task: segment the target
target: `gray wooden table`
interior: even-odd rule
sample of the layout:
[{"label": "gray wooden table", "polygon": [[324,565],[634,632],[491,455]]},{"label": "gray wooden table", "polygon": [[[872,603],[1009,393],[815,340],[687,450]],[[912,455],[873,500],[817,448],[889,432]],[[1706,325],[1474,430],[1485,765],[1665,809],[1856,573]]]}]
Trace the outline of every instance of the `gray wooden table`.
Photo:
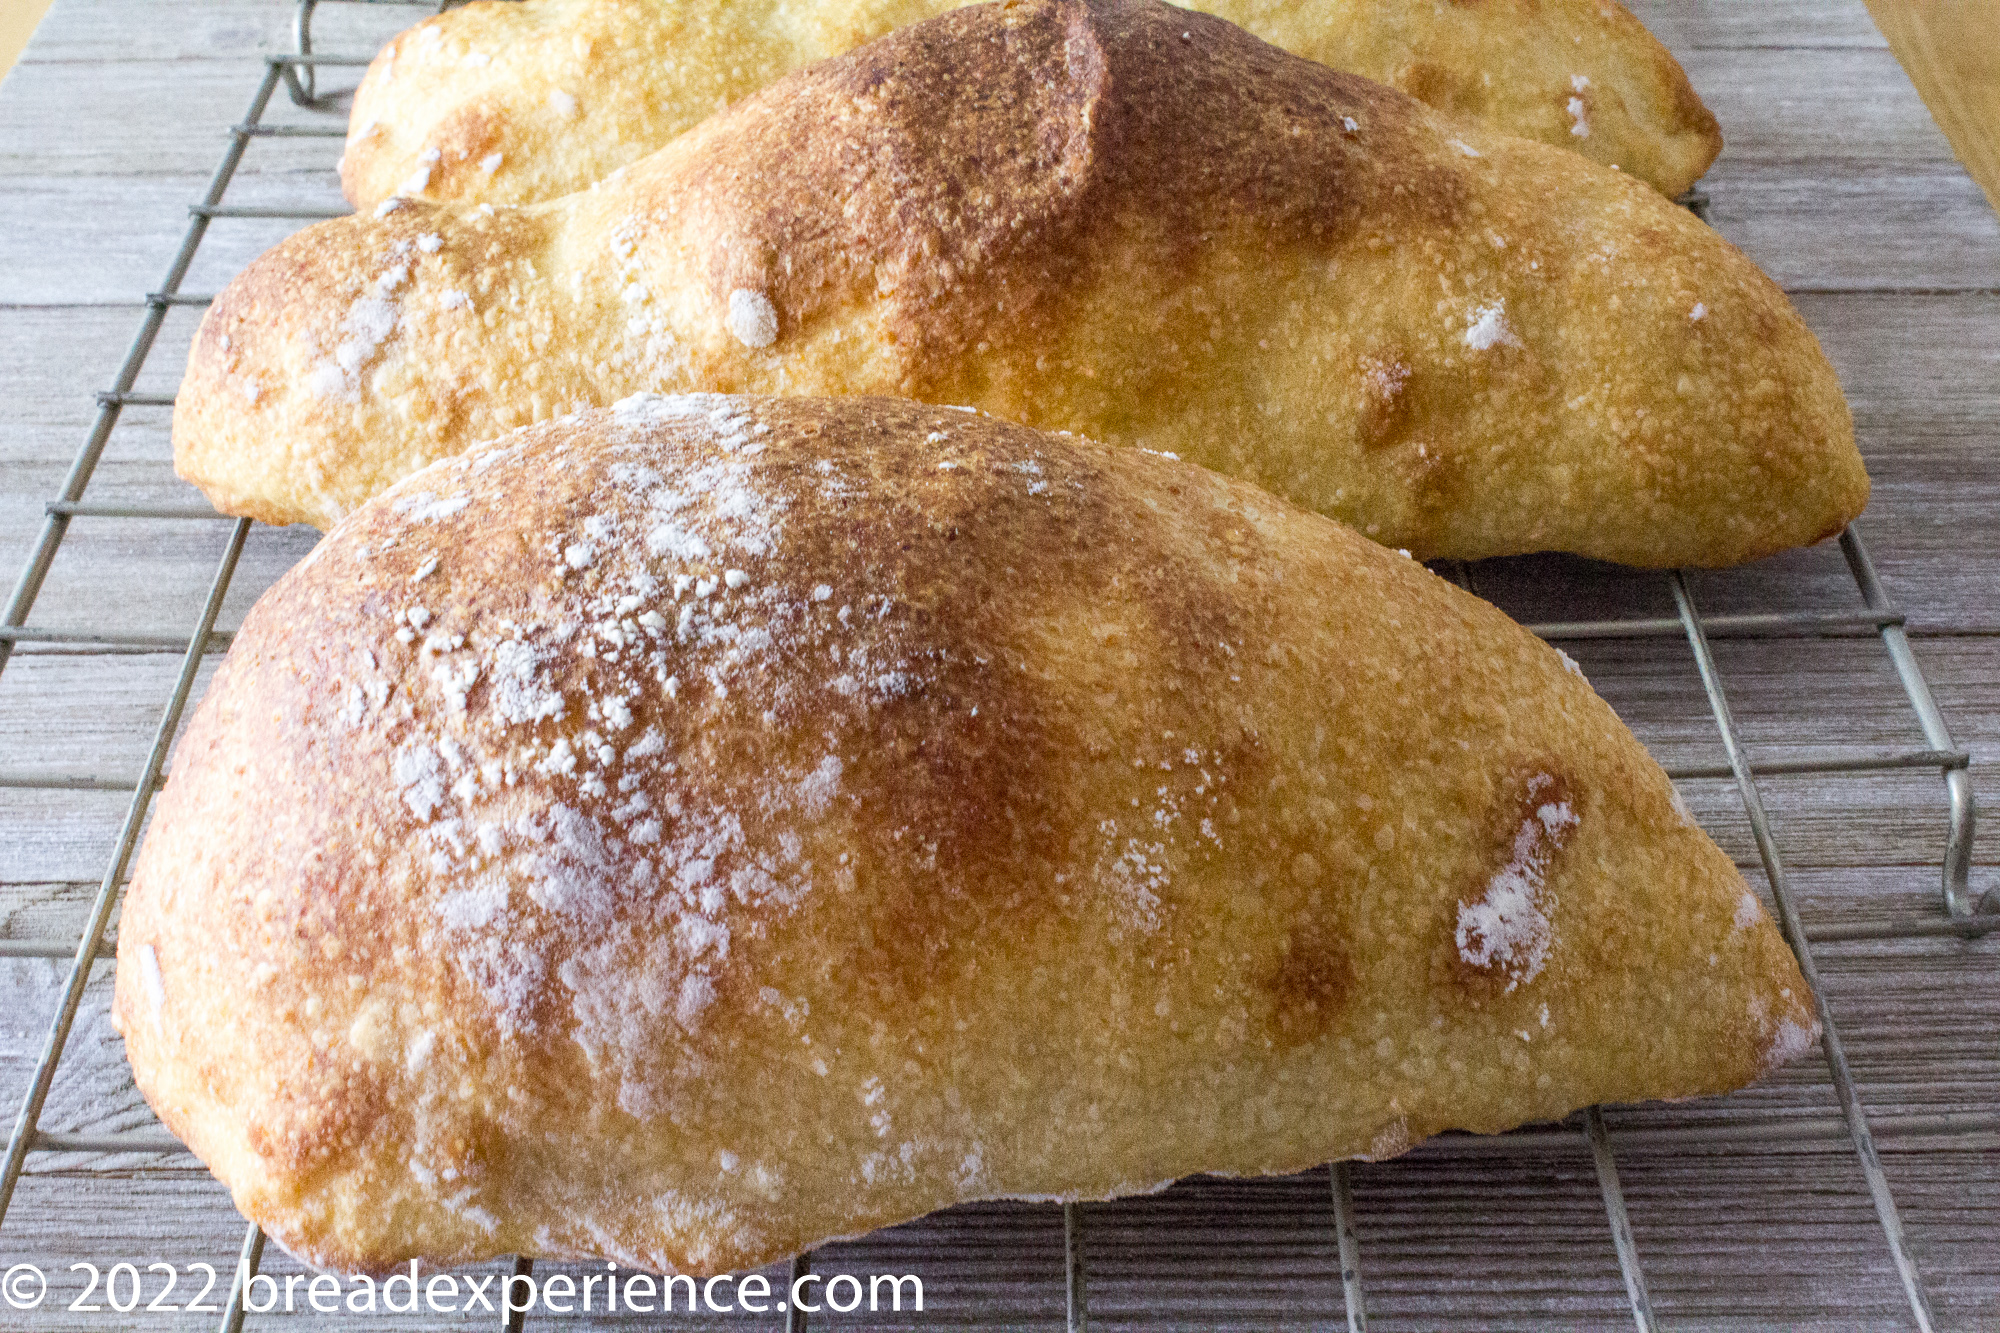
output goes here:
[{"label": "gray wooden table", "polygon": [[[1730,146],[1706,182],[1716,224],[1789,289],[1842,374],[1877,489],[1861,528],[1990,816],[1974,846],[1973,893],[1995,887],[2000,755],[2000,229],[1856,0],[1641,1],[1638,13],[1671,45],[1722,122]],[[59,0],[0,93],[0,562],[10,578],[28,557],[119,365],[270,54],[289,50],[293,6],[283,0]],[[2000,1327],[2000,935],[1976,941],[1911,928],[1937,925],[1946,815],[1938,768],[1766,775],[1758,784],[1939,1327]],[[82,516],[72,522],[28,623],[39,630],[160,640],[158,644],[23,642],[0,678],[0,939],[75,947],[180,668],[186,640],[234,527],[213,519]],[[1607,1113],[1638,1255],[1662,1326],[1681,1328],[1897,1328],[1914,1324],[1821,1059],[1727,1100]],[[1502,1146],[1446,1142],[1351,1172],[1362,1282],[1374,1328],[1633,1326],[1589,1145],[1572,1126]],[[1090,1317],[1101,1326],[1344,1327],[1332,1197],[1325,1171],[1282,1181],[1190,1182],[1163,1196],[1085,1210]],[[244,1231],[224,1192],[185,1154],[35,1152],[0,1233],[0,1265],[40,1264],[59,1297],[30,1314],[0,1306],[0,1328],[198,1327],[215,1315],[62,1311],[81,1286],[71,1262],[233,1266]],[[1882,643],[1869,633],[1714,640],[1714,659],[1751,759],[1821,761],[1926,748]],[[1055,1207],[991,1205],[958,1210],[820,1254],[819,1269],[920,1273],[928,1313],[873,1318],[880,1326],[1060,1326],[1065,1311],[1063,1222]],[[1771,896],[1736,783],[1722,775],[1723,747],[1687,639],[1677,634],[1564,642],[1680,783],[1693,810]],[[1668,580],[1555,558],[1475,566],[1473,585],[1530,623],[1677,614]],[[40,1123],[45,1131],[83,1135],[156,1131],[105,1018],[109,969],[97,967]],[[1689,581],[1701,613],[1852,613],[1862,608],[1849,567],[1832,545]],[[139,401],[121,411],[86,494],[88,504],[174,510],[200,504],[171,474],[167,410]],[[9,1120],[31,1078],[69,971],[66,959],[0,957],[0,1104]],[[337,211],[337,137],[272,135],[249,144],[229,205]],[[228,216],[214,221],[181,290],[208,293],[298,220]],[[313,542],[309,531],[250,530],[218,620],[224,629]],[[318,18],[320,49],[366,54],[418,9],[326,3]],[[134,393],[171,395],[200,307],[172,305]],[[266,116],[273,125],[339,127],[343,110],[303,111],[279,93]],[[396,1319],[267,1315],[345,1329]],[[273,1249],[265,1267],[280,1276],[300,1270]],[[96,780],[105,791],[19,784]]]}]

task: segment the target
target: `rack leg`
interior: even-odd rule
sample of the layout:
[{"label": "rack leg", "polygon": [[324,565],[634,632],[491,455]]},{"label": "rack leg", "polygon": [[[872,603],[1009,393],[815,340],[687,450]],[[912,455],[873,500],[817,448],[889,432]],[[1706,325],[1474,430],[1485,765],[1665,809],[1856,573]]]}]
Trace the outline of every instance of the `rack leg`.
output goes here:
[{"label": "rack leg", "polygon": [[[317,99],[316,68],[307,62],[295,66],[287,65],[284,69],[284,77],[291,100],[300,107],[312,107]],[[311,29],[312,19],[318,0],[299,0],[294,22],[296,54],[303,57],[313,55]]]},{"label": "rack leg", "polygon": [[266,1237],[257,1224],[251,1223],[248,1228],[240,1253],[230,1297],[219,1326],[220,1333],[239,1333],[244,1323],[249,1284],[258,1271]]},{"label": "rack leg", "polygon": [[[1974,914],[2000,913],[2000,886],[1989,889],[1975,905],[1968,884],[1977,806],[1969,773],[1963,768],[1947,768],[1943,775],[1949,803],[1949,830],[1942,872],[1942,889],[1946,913],[1955,918]],[[1928,744],[1935,750],[1949,751],[1954,748],[1950,733],[1911,648],[1904,625],[1883,623],[1877,631],[1896,671]],[[1887,610],[1889,601],[1857,530],[1851,524],[1840,536],[1841,549],[1868,609]]]},{"label": "rack leg", "polygon": [[533,1260],[525,1256],[516,1256],[509,1276],[503,1288],[502,1297],[503,1333],[521,1333],[525,1319],[526,1305],[516,1307],[513,1300],[514,1279],[530,1277],[533,1270]]},{"label": "rack leg", "polygon": [[1349,1333],[1366,1333],[1367,1319],[1364,1296],[1360,1278],[1359,1245],[1350,1185],[1349,1168],[1345,1161],[1331,1164],[1330,1172],[1343,1291]]},{"label": "rack leg", "polygon": [[789,1277],[785,1298],[787,1314],[785,1327],[787,1333],[807,1333],[808,1313],[794,1298],[800,1279],[810,1274],[812,1257],[809,1251],[795,1256],[791,1261]]},{"label": "rack leg", "polygon": [[1594,1105],[1585,1111],[1585,1131],[1595,1163],[1605,1206],[1637,1333],[1654,1333],[1656,1326],[1608,1135],[1601,1109]]},{"label": "rack leg", "polygon": [[1088,1326],[1086,1275],[1084,1260],[1084,1221],[1081,1204],[1065,1203],[1063,1207],[1066,1277],[1067,1333],[1086,1333]]}]

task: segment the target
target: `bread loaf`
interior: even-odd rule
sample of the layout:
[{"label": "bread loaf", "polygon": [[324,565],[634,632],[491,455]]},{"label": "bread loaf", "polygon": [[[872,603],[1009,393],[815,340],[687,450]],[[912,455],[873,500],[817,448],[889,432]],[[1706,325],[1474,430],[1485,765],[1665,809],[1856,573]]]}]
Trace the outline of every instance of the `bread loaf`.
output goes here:
[{"label": "bread loaf", "polygon": [[378,1271],[415,1255],[447,1263],[512,1252],[704,1273],[744,1267],[963,1200],[1011,1196],[1093,1198],[1149,1189],[1191,1172],[1291,1172],[1334,1157],[1391,1155],[1449,1126],[1488,1133],[1590,1104],[1730,1090],[1811,1045],[1815,1010],[1789,952],[1726,856],[1685,816],[1669,780],[1561,654],[1413,561],[1236,481],[1179,462],[899,400],[635,399],[535,426],[413,476],[351,516],[252,609],[180,745],[120,923],[116,1014],[140,1089],[256,1222],[310,1263]]},{"label": "bread loaf", "polygon": [[[426,20],[386,45],[358,86],[341,171],[348,199],[364,209],[397,194],[470,204],[536,202],[577,191],[640,158],[721,107],[814,60],[839,55],[890,30],[956,8],[958,0],[527,0],[516,4],[471,4]],[[1569,149],[1677,196],[1703,174],[1722,147],[1717,124],[1667,50],[1615,0],[1481,0],[1475,4],[1411,0],[1325,0],[1280,6],[1267,0],[1204,0],[1194,8],[1222,17],[1295,54],[1399,88],[1436,108],[1477,118],[1496,129]]]},{"label": "bread loaf", "polygon": [[411,470],[517,425],[646,390],[899,395],[1167,451],[1242,477],[1421,556],[1478,557],[1553,549],[1642,565],[1727,565],[1834,534],[1862,508],[1869,487],[1834,373],[1783,293],[1727,243],[1652,191],[1571,155],[1441,118],[1403,95],[1286,54],[1221,21],[1145,0],[1035,0],[957,10],[788,77],[590,192],[520,210],[401,204],[304,230],[252,264],[207,311],[174,412],[176,468],[227,512],[324,526]]}]

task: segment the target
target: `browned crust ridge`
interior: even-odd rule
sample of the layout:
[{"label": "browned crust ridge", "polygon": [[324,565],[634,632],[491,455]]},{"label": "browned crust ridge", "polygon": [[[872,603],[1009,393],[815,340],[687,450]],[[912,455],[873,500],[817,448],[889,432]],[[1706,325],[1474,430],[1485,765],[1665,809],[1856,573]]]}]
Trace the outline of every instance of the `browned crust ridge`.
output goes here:
[{"label": "browned crust ridge", "polygon": [[1869,486],[1834,371],[1781,291],[1728,243],[1648,189],[1569,154],[1447,120],[1401,94],[1286,54],[1221,21],[1145,0],[1029,0],[957,10],[787,77],[592,191],[533,208],[457,210],[411,203],[307,229],[250,266],[206,313],[175,414],[176,467],[228,512],[325,525],[414,468],[514,426],[644,390],[893,395],[973,405],[1012,420],[1175,453],[1244,478],[1428,559],[1557,550],[1639,565],[1730,565],[1832,535],[1862,509]]}]

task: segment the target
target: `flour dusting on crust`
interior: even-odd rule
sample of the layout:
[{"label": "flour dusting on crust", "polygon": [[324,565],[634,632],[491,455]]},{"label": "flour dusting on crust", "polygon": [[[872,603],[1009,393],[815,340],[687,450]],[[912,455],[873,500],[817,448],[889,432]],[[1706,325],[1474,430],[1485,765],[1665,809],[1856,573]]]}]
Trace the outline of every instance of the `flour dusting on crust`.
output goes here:
[{"label": "flour dusting on crust", "polygon": [[[457,524],[481,524],[480,487],[541,431],[537,461],[553,478],[583,468],[592,479],[565,503],[555,527],[525,536],[527,609],[503,619],[473,613],[451,591],[452,565],[414,553],[425,576],[389,579],[387,637],[418,658],[413,667],[359,659],[341,721],[394,729],[384,776],[432,873],[456,886],[436,902],[432,929],[505,1033],[566,1033],[620,1082],[619,1106],[637,1117],[661,1113],[660,1095],[724,994],[727,965],[741,935],[855,873],[847,859],[807,850],[796,830],[840,816],[848,774],[835,733],[871,731],[870,711],[925,697],[947,657],[923,613],[867,581],[866,564],[800,567],[785,543],[793,495],[817,493],[812,503],[865,504],[874,483],[864,451],[774,467],[764,460],[770,430],[755,401],[714,395],[633,396],[613,407],[597,453],[580,454],[559,420],[426,470],[387,499],[390,530],[375,553],[418,542],[427,550],[458,542]],[[1177,868],[1191,846],[1217,847],[1226,762],[1200,746],[1179,742],[1142,764],[1151,796],[1104,817],[1088,887],[1128,931],[1159,929]],[[818,719],[782,759],[719,783],[688,739],[759,718],[768,729],[781,713]],[[1074,485],[1030,454],[981,468],[1001,489],[1037,506]],[[662,1030],[684,1033],[682,1058],[661,1052]],[[700,447],[660,449],[662,433]],[[933,444],[955,448],[942,419]]]},{"label": "flour dusting on crust", "polygon": [[1786,1018],[1779,1021],[1763,1055],[1762,1070],[1767,1073],[1793,1061],[1808,1053],[1821,1036],[1819,1024],[1815,1021],[1809,1025],[1799,1023],[1792,1019]]},{"label": "flour dusting on crust", "polygon": [[[834,615],[806,589],[765,586],[753,572],[783,539],[786,502],[759,487],[753,464],[770,429],[739,403],[716,397],[627,399],[611,415],[626,437],[676,423],[702,432],[709,456],[669,477],[638,451],[604,469],[600,485],[572,511],[570,528],[541,535],[539,553],[556,590],[538,603],[535,617],[503,625],[460,621],[448,597],[399,609],[397,638],[415,646],[426,670],[403,675],[405,691],[440,693],[444,705],[414,712],[386,777],[399,793],[436,872],[464,885],[440,902],[435,925],[470,981],[486,994],[502,1027],[530,1032],[558,1019],[593,1058],[622,1076],[621,1104],[633,1115],[653,1114],[654,1025],[667,1019],[692,1032],[718,996],[710,969],[730,955],[738,910],[797,900],[827,871],[749,838],[743,824],[796,808],[823,812],[840,792],[840,759],[824,754],[764,773],[746,800],[713,806],[655,801],[652,775],[677,763],[654,728],[634,730],[634,703],[685,708],[689,686],[725,701],[736,683],[759,673],[803,614]],[[390,505],[409,524],[449,523],[472,504],[480,475],[507,457],[504,446],[435,466]],[[526,807],[509,791],[530,772],[573,795]],[[548,993],[567,994],[566,1015],[548,1011]],[[896,672],[873,672],[864,695]],[[665,937],[673,947],[649,951],[646,941]]]},{"label": "flour dusting on crust", "polygon": [[1547,881],[1550,865],[1579,820],[1556,778],[1538,773],[1529,780],[1527,809],[1512,839],[1510,860],[1489,879],[1480,898],[1460,905],[1454,939],[1462,961],[1476,968],[1494,971],[1507,978],[1506,991],[1534,980],[1545,966],[1554,938]]}]

